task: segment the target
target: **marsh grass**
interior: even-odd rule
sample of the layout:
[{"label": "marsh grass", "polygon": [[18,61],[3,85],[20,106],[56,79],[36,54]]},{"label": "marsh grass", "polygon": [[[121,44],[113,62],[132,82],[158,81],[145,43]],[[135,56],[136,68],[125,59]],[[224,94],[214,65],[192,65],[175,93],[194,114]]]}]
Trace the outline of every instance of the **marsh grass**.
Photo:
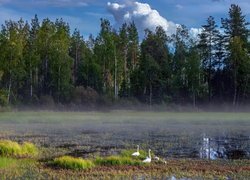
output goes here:
[{"label": "marsh grass", "polygon": [[108,156],[110,157],[101,158],[97,158],[95,161],[95,162],[97,165],[110,166],[120,166],[125,165],[138,166],[143,164],[142,161],[135,159],[129,158],[131,157],[121,156]]},{"label": "marsh grass", "polygon": [[0,158],[0,169],[3,168],[9,167],[11,165],[16,163],[16,160],[11,158],[1,157]]},{"label": "marsh grass", "polygon": [[74,170],[78,170],[89,169],[93,168],[95,166],[93,162],[89,160],[85,160],[81,158],[76,158],[68,156],[61,156],[63,157],[55,158],[52,164],[57,167],[68,169]]},{"label": "marsh grass", "polygon": [[15,142],[8,140],[1,140],[0,143],[0,156],[5,157],[22,157],[20,158],[29,157],[36,157],[38,154],[38,149],[35,145],[31,143],[25,142],[21,145],[16,142]]}]

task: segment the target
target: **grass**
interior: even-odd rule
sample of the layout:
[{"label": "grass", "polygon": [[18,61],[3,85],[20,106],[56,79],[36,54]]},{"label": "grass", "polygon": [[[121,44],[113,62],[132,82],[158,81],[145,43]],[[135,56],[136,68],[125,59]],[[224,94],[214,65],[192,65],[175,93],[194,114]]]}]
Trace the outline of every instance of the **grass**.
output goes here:
[{"label": "grass", "polygon": [[25,142],[21,145],[16,142],[15,142],[8,140],[1,140],[0,143],[0,156],[5,157],[36,157],[38,155],[38,151],[37,147],[33,144],[31,143]]},{"label": "grass", "polygon": [[3,168],[9,167],[11,165],[16,163],[16,160],[11,158],[1,157],[0,158],[0,169]]},{"label": "grass", "polygon": [[110,166],[116,166],[127,165],[136,166],[144,164],[142,162],[142,161],[135,159],[129,158],[131,157],[117,156],[108,156],[110,157],[101,158],[97,158],[95,162],[97,165]]},{"label": "grass", "polygon": [[[154,147],[154,151],[165,147],[164,152],[171,154],[171,150],[183,145],[193,146],[192,138],[198,136],[203,132],[213,137],[218,137],[224,132],[229,133],[242,133],[249,136],[250,118],[250,113],[185,113],[151,112],[119,111],[113,111],[108,113],[96,112],[18,112],[0,113],[0,133],[2,137],[33,138],[31,141],[37,142],[41,136],[33,137],[31,135],[49,135],[44,138],[45,144],[55,143],[55,140],[51,141],[49,137],[54,136],[56,131],[66,133],[57,135],[61,141],[51,145],[60,145],[66,142],[63,138],[67,135],[75,141],[75,136],[82,136],[75,142],[81,145],[89,144],[89,142],[97,142],[100,147],[103,146],[102,142],[107,142],[115,140],[118,145],[117,151],[120,151],[119,145],[135,137],[134,141],[143,136],[142,142],[134,142],[146,147]],[[40,148],[39,154],[42,158],[38,162],[38,158],[32,159],[16,159],[18,165],[12,166],[10,160],[3,161],[2,166],[8,168],[0,169],[0,180],[3,174],[3,179],[32,179],[31,177],[43,179],[76,179],[95,179],[98,177],[104,177],[101,179],[110,179],[120,176],[126,178],[136,179],[135,177],[147,179],[160,179],[163,177],[170,177],[174,175],[181,178],[198,177],[197,179],[203,179],[207,177],[229,177],[233,179],[247,179],[250,175],[249,160],[239,161],[223,161],[220,163],[213,161],[209,162],[201,160],[200,161],[190,160],[183,161],[179,159],[168,161],[166,165],[152,162],[149,166],[141,166],[143,157],[147,156],[148,151],[139,151],[143,155],[138,159],[130,156],[137,149],[122,151],[120,156],[103,157],[96,160],[90,161],[91,167],[96,166],[88,171],[72,171],[72,167],[79,166],[74,164],[79,162],[79,158],[71,158],[66,159],[57,158],[57,168],[52,168],[46,165],[48,160],[68,154],[70,149],[59,149],[60,146],[53,146],[54,150],[50,151],[46,149],[44,154]],[[20,155],[14,156],[15,152],[20,152],[20,149],[27,154],[32,154],[32,145],[21,145],[13,142],[13,146],[6,152],[13,152],[8,157],[19,157]],[[13,149],[17,144],[21,147],[14,150]],[[18,124],[16,129],[13,129],[13,124]],[[28,130],[27,135],[23,134],[24,130]],[[110,133],[110,128],[114,128],[114,132]],[[96,131],[101,129],[102,131],[98,135]],[[168,142],[166,145],[160,144],[164,141]],[[123,141],[125,135],[130,137]],[[158,136],[165,139],[157,140]],[[145,178],[140,176],[140,174],[145,174]],[[124,131],[128,134],[120,133]],[[81,159],[83,160],[86,165],[86,160]],[[30,162],[24,160],[32,160]],[[130,147],[130,144],[125,146]],[[15,177],[15,170],[17,175]],[[92,130],[94,135],[91,134]]]},{"label": "grass", "polygon": [[[67,168],[52,168],[45,163],[27,159],[18,159],[13,161],[14,164],[8,163],[6,168],[0,168],[0,179],[167,179],[171,179],[172,175],[179,179],[245,179],[249,179],[250,175],[250,160],[226,161],[208,161],[200,160],[180,159],[176,159],[168,160],[166,164],[152,164],[144,166],[129,166],[125,165],[115,166],[99,165],[94,168],[87,170],[87,171],[79,169],[80,170],[74,170]],[[1,163],[1,157],[0,160]]]},{"label": "grass", "polygon": [[76,158],[68,156],[61,156],[63,157],[56,158],[54,159],[53,164],[54,166],[67,169],[76,170],[80,170],[93,168],[95,166],[93,162],[89,160],[85,160],[81,158]]}]

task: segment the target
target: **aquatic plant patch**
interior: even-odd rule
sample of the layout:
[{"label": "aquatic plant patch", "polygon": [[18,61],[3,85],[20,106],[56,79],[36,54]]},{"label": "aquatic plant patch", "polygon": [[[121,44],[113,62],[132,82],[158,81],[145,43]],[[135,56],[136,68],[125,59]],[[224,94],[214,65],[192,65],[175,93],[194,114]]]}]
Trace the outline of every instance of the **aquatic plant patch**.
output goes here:
[{"label": "aquatic plant patch", "polygon": [[11,158],[1,157],[0,158],[0,169],[3,168],[9,167],[11,165],[16,163],[16,160]]},{"label": "aquatic plant patch", "polygon": [[69,156],[61,156],[63,157],[55,158],[52,164],[55,166],[67,169],[78,170],[89,169],[94,167],[95,166],[93,162],[89,160],[85,160],[81,158],[76,158]]},{"label": "aquatic plant patch", "polygon": [[0,143],[0,156],[5,157],[34,157],[38,155],[38,149],[34,144],[27,142],[25,142],[22,144],[21,145],[16,142],[15,142],[8,140],[1,140]]}]

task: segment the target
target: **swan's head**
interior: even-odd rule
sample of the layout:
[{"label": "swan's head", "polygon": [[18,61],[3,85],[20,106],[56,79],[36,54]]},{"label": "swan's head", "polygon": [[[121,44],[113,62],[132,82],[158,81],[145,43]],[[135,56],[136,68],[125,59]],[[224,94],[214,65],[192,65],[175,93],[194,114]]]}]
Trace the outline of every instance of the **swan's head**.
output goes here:
[{"label": "swan's head", "polygon": [[136,146],[139,148],[139,145]]},{"label": "swan's head", "polygon": [[151,149],[148,150],[151,152]]}]

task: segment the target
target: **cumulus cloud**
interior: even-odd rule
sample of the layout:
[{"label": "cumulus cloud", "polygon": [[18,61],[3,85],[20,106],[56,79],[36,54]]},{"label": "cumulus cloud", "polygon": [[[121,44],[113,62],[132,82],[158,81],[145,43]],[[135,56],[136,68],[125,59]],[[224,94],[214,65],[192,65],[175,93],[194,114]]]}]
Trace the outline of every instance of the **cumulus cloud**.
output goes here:
[{"label": "cumulus cloud", "polygon": [[152,9],[150,5],[145,3],[136,2],[130,1],[125,1],[125,3],[123,4],[107,2],[107,8],[110,13],[114,16],[117,26],[119,26],[123,23],[126,22],[130,22],[134,21],[137,27],[140,34],[143,34],[144,30],[148,28],[149,29],[154,31],[157,26],[161,26],[165,30],[168,35],[174,34],[178,25],[168,20],[161,16],[157,10]]},{"label": "cumulus cloud", "polygon": [[[168,20],[160,15],[160,14],[157,10],[153,9],[152,9],[150,5],[146,3],[142,3],[134,1],[129,0],[125,0],[125,2],[123,3],[113,3],[109,2],[107,3],[107,7],[108,11],[112,14],[115,20],[117,28],[118,27],[120,27],[124,22],[128,23],[134,21],[138,29],[140,36],[142,37],[145,29],[155,30],[156,26],[161,26],[165,30],[167,35],[171,35],[175,33],[176,32],[176,28],[181,25]],[[200,29],[195,28],[191,28],[189,31],[191,37],[196,38],[199,33],[200,33]],[[181,9],[184,6],[178,5],[176,7]]]}]

